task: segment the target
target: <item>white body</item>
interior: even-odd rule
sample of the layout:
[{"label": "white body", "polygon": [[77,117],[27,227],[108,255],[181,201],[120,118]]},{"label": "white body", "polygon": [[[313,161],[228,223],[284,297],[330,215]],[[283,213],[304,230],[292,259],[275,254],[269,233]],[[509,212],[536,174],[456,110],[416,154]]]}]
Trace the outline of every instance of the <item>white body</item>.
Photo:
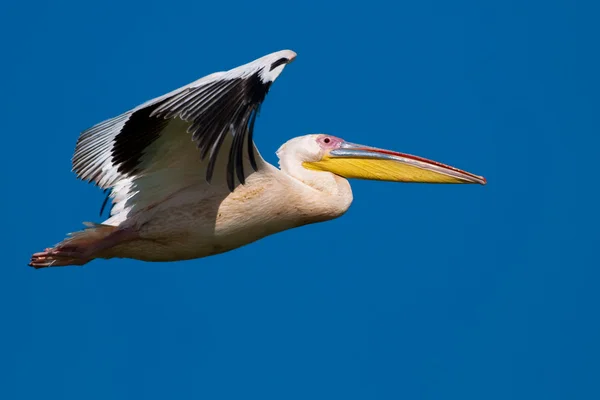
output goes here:
[{"label": "white body", "polygon": [[303,225],[332,219],[342,215],[350,206],[352,195],[348,182],[342,178],[333,178],[340,184],[333,187],[334,197],[313,188],[286,174],[269,164],[265,163],[258,170],[249,176],[246,184],[238,186],[232,194],[224,187],[215,187],[202,182],[198,182],[147,211],[132,214],[120,227],[131,227],[139,233],[140,239],[127,242],[97,254],[102,258],[123,257],[151,261],[170,261],[203,257],[228,251],[253,242],[268,235]]}]

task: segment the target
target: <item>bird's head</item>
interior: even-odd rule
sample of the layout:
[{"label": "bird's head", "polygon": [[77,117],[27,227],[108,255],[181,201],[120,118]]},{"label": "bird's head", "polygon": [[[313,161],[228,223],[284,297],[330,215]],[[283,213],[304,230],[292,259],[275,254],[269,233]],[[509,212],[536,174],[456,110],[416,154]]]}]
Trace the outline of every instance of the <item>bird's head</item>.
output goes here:
[{"label": "bird's head", "polygon": [[326,171],[345,178],[349,178],[403,182],[440,183],[469,183],[486,184],[485,178],[441,163],[416,156],[347,142],[340,138],[334,136],[322,134],[315,134],[298,137],[290,140],[277,151],[281,163],[285,162],[284,158],[300,161],[303,168],[316,171]]}]

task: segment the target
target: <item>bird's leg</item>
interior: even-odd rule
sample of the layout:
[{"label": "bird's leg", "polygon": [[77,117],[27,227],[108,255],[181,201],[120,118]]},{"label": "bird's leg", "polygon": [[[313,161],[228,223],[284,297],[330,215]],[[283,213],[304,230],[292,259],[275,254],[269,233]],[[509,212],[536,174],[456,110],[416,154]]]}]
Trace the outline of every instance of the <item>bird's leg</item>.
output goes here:
[{"label": "bird's leg", "polygon": [[102,251],[124,242],[139,238],[138,233],[130,229],[119,229],[98,240],[93,240],[88,242],[78,241],[72,244],[68,243],[55,247],[51,254],[61,257],[84,258],[89,258]]},{"label": "bird's leg", "polygon": [[44,251],[33,254],[29,265],[36,268],[73,265],[82,265],[97,257],[102,251],[122,243],[139,238],[138,233],[134,230],[129,228],[121,229],[112,226],[98,225],[74,234],[71,238],[67,239],[56,246],[52,248],[48,248]]}]

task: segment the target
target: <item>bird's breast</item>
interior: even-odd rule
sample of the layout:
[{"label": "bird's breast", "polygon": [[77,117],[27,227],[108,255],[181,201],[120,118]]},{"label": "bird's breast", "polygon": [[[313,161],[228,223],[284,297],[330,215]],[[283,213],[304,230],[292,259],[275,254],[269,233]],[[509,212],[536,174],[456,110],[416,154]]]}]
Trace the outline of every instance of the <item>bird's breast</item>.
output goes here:
[{"label": "bird's breast", "polygon": [[154,208],[151,214],[137,216],[140,235],[145,243],[130,244],[137,247],[135,255],[126,257],[160,261],[199,258],[228,251],[253,242],[266,236],[295,227],[322,220],[317,210],[303,202],[302,195],[272,179],[254,179],[248,181],[246,185],[239,185],[234,192],[215,191],[210,193],[204,186],[202,191],[191,190],[174,197]]}]

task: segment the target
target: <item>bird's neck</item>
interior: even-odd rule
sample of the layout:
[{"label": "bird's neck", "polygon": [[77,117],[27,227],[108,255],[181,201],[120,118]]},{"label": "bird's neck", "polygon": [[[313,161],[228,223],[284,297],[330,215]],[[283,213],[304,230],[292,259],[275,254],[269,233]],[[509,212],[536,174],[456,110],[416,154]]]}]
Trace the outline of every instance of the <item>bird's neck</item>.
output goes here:
[{"label": "bird's neck", "polygon": [[318,171],[306,169],[297,160],[289,161],[282,160],[280,163],[281,171],[296,181],[296,191],[302,192],[303,205],[311,212],[320,216],[319,220],[324,220],[336,218],[346,212],[352,202],[353,197],[349,182],[346,179],[326,171]]}]

